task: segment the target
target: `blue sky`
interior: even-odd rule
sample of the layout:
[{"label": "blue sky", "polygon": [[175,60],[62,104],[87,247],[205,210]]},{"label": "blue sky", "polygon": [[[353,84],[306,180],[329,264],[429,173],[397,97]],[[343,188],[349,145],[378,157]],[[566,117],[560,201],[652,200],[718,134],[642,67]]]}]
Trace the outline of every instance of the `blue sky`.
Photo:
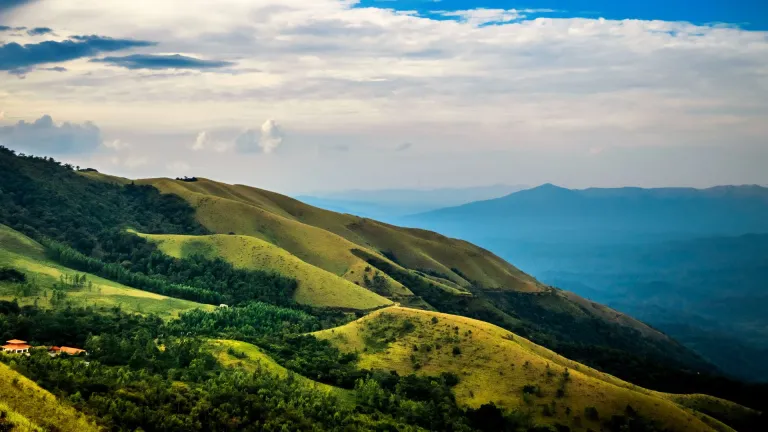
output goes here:
[{"label": "blue sky", "polygon": [[429,12],[437,10],[450,11],[478,9],[476,8],[531,10],[544,8],[554,12],[527,15],[532,16],[542,16],[556,18],[581,17],[600,17],[619,20],[626,19],[677,21],[687,21],[695,24],[724,23],[738,25],[743,28],[753,30],[768,30],[768,1],[758,0],[650,0],[646,1],[574,0],[567,1],[547,0],[506,1],[499,0],[360,0],[358,7],[390,8],[403,11],[417,11],[424,16],[435,16]]},{"label": "blue sky", "polygon": [[0,143],[23,152],[50,155],[77,164],[128,177],[195,175],[291,193],[315,190],[458,187],[494,184],[557,184],[574,187],[605,186],[710,186],[720,184],[768,184],[768,27],[765,2],[599,1],[499,1],[245,0],[191,1],[181,8],[177,0],[0,0]]}]

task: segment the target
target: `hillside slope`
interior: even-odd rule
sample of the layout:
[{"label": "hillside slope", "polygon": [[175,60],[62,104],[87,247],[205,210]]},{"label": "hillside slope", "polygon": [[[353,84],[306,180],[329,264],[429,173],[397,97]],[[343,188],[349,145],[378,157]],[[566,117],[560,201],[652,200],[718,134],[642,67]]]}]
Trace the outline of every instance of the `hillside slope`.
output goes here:
[{"label": "hillside slope", "polygon": [[728,431],[733,429],[708,416],[675,403],[672,396],[647,390],[567,359],[499,327],[480,321],[447,314],[390,306],[344,326],[315,333],[317,337],[327,339],[343,351],[359,353],[359,366],[363,368],[393,370],[401,374],[438,375],[447,371],[457,375],[459,380],[454,389],[459,404],[474,407],[491,402],[509,409],[529,411],[537,423],[550,425],[561,424],[576,430],[600,430],[603,423],[615,416],[633,412],[643,418],[650,419],[660,427],[675,431]]},{"label": "hillside slope", "polygon": [[[711,366],[660,332],[630,317],[572,294],[545,286],[495,255],[470,243],[423,230],[402,228],[362,218],[318,209],[282,195],[246,186],[220,183],[205,179],[190,181],[159,179],[136,180],[138,184],[152,184],[164,193],[180,196],[195,208],[195,219],[213,233],[253,237],[283,249],[303,261],[358,284],[402,304],[481,319],[514,331],[581,361],[594,360],[594,351],[585,352],[584,347],[605,347],[609,360],[601,362],[613,372],[632,379],[643,374],[647,362],[665,365],[676,369],[711,370]],[[365,279],[368,268],[380,272],[386,282],[377,287]],[[224,257],[237,264],[239,259],[224,252]]]},{"label": "hillside slope", "polygon": [[[293,297],[298,303],[324,307],[333,307],[363,310],[389,305],[391,301],[329,272],[300,260],[283,249],[255,237],[235,235],[188,236],[178,235],[151,235],[139,234],[143,237],[158,245],[161,251],[176,258],[184,258],[194,254],[210,257],[220,257],[241,268],[256,268],[270,270],[298,280],[298,286]],[[411,295],[410,291],[403,289],[403,295]]]},{"label": "hillside slope", "polygon": [[15,424],[15,428],[9,430],[30,431],[51,431],[56,430],[64,432],[95,432],[101,430],[82,414],[71,407],[57,400],[55,396],[41,388],[32,381],[8,367],[8,366],[0,362],[0,411],[8,410],[10,415],[7,420]]},{"label": "hillside slope", "polygon": [[254,236],[286,249],[303,260],[339,275],[349,276],[349,270],[360,266],[360,259],[349,252],[354,248],[361,248],[380,255],[385,253],[407,269],[436,272],[461,285],[467,286],[474,280],[486,286],[519,291],[537,291],[542,288],[534,279],[487,251],[463,241],[451,239],[429,231],[401,228],[371,220],[320,209],[279,194],[242,185],[230,185],[202,179],[191,183],[161,178],[141,180],[137,183],[154,185],[162,192],[178,194],[196,208],[198,221],[213,232],[226,234],[230,232]]},{"label": "hillside slope", "polygon": [[54,284],[59,284],[62,277],[71,277],[75,275],[85,276],[89,284],[80,288],[66,289],[66,301],[76,306],[119,307],[126,311],[145,313],[153,313],[165,318],[175,317],[185,311],[198,308],[211,311],[214,306],[169,297],[132,288],[94,275],[76,271],[50,261],[45,255],[43,246],[26,236],[0,224],[0,267],[10,267],[25,273],[31,286],[26,289],[20,284],[0,281],[0,300],[10,300],[17,299],[21,305],[37,304],[43,307],[50,306],[51,291]]}]

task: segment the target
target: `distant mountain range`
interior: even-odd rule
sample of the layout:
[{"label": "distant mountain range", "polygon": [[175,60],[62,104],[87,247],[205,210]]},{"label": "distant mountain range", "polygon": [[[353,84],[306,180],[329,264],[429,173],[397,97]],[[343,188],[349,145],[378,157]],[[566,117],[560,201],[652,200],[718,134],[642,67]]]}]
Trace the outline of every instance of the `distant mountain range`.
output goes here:
[{"label": "distant mountain range", "polygon": [[569,290],[637,317],[667,332],[729,372],[746,379],[768,381],[768,367],[763,360],[768,353],[768,248],[768,188],[757,186],[722,186],[706,189],[678,188],[645,189],[631,188],[571,190],[548,184],[498,198],[433,211],[401,219],[402,224],[438,231],[485,247],[546,283]]},{"label": "distant mountain range", "polygon": [[524,185],[507,185],[500,184],[496,185],[462,188],[412,189],[352,190],[344,191],[322,192],[294,197],[308,204],[337,212],[353,214],[358,216],[388,220],[395,218],[442,208],[460,205],[476,201],[501,197],[528,188]]},{"label": "distant mountain range", "polygon": [[760,186],[720,186],[707,189],[677,188],[644,189],[638,188],[591,189],[573,190],[548,184],[521,191],[499,198],[431,211],[401,219],[404,224],[444,231],[450,235],[477,237],[481,236],[528,239],[539,241],[615,242],[689,238],[712,235],[736,235],[768,232],[768,189]]}]

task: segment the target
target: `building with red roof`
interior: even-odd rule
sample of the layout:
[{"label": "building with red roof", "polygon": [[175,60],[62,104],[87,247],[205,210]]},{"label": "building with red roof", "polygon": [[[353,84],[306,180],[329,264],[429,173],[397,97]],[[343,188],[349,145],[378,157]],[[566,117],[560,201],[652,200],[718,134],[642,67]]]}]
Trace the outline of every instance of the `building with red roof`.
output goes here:
[{"label": "building with red roof", "polygon": [[1,347],[3,352],[10,353],[18,353],[16,354],[24,353],[28,353],[31,347],[26,341],[15,339],[11,339],[13,340],[8,340],[6,344]]}]

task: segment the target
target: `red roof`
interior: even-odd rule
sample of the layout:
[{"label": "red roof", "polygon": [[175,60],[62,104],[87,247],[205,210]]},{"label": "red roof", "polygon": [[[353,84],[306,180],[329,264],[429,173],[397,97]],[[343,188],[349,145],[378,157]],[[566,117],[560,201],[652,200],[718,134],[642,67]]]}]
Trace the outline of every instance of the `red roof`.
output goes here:
[{"label": "red roof", "polygon": [[31,346],[26,344],[9,344],[2,346],[3,349],[8,350],[22,350],[31,348]]},{"label": "red roof", "polygon": [[63,346],[59,348],[61,352],[71,355],[75,355],[86,352],[85,351],[85,350],[77,348],[67,347]]},{"label": "red roof", "polygon": [[26,344],[26,341],[16,339],[12,339],[7,341],[8,344]]}]

